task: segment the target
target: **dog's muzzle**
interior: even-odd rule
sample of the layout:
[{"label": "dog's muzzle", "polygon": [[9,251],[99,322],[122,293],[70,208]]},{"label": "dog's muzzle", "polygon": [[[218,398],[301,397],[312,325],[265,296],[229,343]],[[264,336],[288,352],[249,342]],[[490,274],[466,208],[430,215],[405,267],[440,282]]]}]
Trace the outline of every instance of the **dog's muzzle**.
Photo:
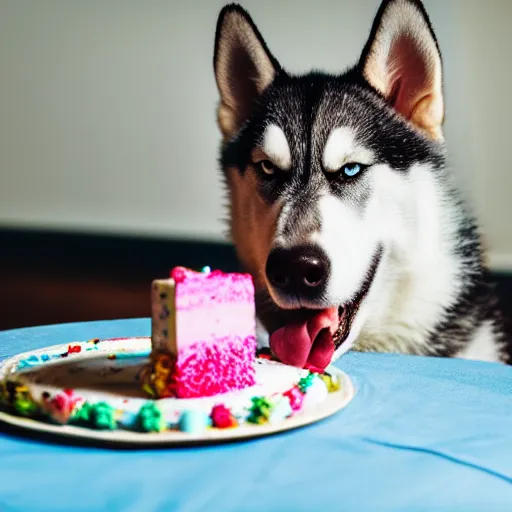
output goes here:
[{"label": "dog's muzzle", "polygon": [[[340,347],[346,343],[348,351],[353,343],[357,333],[350,335],[354,320],[359,309],[371,286],[382,258],[383,248],[379,245],[372,259],[360,288],[351,300],[345,304],[319,308],[300,308],[296,319],[272,332],[270,336],[270,347],[275,356],[284,363],[292,366],[305,367],[311,367],[322,370],[329,364]],[[309,275],[305,282],[305,275],[309,272],[317,269],[318,265],[302,265],[285,264],[283,259],[278,260],[283,274],[277,281],[281,286],[281,291],[285,286],[288,294],[295,293],[301,304],[315,296],[316,290],[325,288],[326,284],[325,279],[319,280],[318,285]],[[291,250],[286,256],[295,253]],[[297,274],[293,274],[298,270],[302,270]],[[271,266],[271,271],[276,267]]]}]

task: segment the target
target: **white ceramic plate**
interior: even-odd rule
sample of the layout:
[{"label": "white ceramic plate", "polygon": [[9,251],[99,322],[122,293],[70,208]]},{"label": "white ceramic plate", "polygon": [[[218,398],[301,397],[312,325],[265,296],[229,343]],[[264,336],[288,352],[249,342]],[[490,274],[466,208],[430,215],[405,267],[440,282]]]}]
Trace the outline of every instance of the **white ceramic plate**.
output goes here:
[{"label": "white ceramic plate", "polygon": [[[73,389],[75,394],[92,403],[103,401],[115,408],[118,417],[133,416],[148,399],[142,392],[138,376],[142,367],[147,361],[151,346],[150,338],[104,339],[98,342],[79,342],[49,347],[15,356],[0,363],[0,382],[7,377],[21,378],[37,402],[45,391],[53,396],[65,389]],[[241,422],[238,427],[225,429],[209,428],[197,433],[168,430],[156,433],[139,432],[128,429],[101,430],[69,424],[59,425],[43,420],[21,416],[7,409],[0,409],[0,420],[12,426],[48,434],[91,441],[130,445],[174,445],[233,441],[269,435],[305,426],[329,417],[347,406],[354,396],[354,388],[347,374],[331,366],[326,371],[336,379],[340,385],[339,389],[328,394],[324,400],[317,402],[312,400],[295,414],[279,421],[256,424]],[[157,400],[166,420],[179,415],[182,410],[200,409],[209,412],[214,404],[222,403],[234,411],[243,409],[253,396],[267,396],[284,392],[305,375],[305,371],[259,358],[256,364],[256,385],[238,392],[198,399],[169,399]]]}]

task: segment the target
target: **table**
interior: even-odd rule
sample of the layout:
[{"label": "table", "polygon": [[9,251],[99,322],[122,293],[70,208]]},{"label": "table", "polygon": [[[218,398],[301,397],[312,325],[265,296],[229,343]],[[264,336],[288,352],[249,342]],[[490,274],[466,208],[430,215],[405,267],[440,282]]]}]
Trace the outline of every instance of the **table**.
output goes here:
[{"label": "table", "polygon": [[[349,353],[336,364],[352,376],[358,393],[347,409],[322,422],[297,431],[248,442],[206,447],[133,450],[83,447],[23,436],[4,427],[0,428],[0,512],[201,512],[241,512],[390,511],[396,512],[437,511],[491,512],[512,511],[512,369],[498,364],[394,355]],[[0,359],[30,349],[96,337],[148,336],[150,332],[149,318],[101,322],[75,323],[0,332]]]}]

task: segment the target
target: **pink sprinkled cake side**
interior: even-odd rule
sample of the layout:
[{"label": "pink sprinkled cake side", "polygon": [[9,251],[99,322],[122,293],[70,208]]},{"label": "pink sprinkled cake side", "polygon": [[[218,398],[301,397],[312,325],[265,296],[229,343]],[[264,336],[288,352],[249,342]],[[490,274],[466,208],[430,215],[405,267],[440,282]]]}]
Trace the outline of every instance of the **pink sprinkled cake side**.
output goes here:
[{"label": "pink sprinkled cake side", "polygon": [[225,338],[218,338],[214,344],[202,342],[191,345],[179,353],[170,379],[168,388],[171,396],[182,398],[196,398],[210,396],[242,389],[255,384],[255,373],[254,362],[256,347],[255,336],[249,336],[244,338],[229,336]]},{"label": "pink sprinkled cake side", "polygon": [[182,398],[197,398],[242,389],[255,383],[255,372],[254,365],[256,348],[254,286],[250,275],[217,271],[205,273],[178,267],[172,270],[170,279],[154,280],[152,288],[152,346],[151,367],[144,380],[144,388],[152,395],[160,398],[172,396]]}]

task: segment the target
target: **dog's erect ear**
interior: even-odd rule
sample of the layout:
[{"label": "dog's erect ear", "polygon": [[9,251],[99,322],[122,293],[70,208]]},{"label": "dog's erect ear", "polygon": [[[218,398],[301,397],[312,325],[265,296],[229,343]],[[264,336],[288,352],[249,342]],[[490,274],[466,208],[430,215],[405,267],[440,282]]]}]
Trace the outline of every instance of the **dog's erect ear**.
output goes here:
[{"label": "dog's erect ear", "polygon": [[388,100],[391,105],[414,125],[433,139],[442,140],[442,126],[444,119],[444,104],[442,88],[442,63],[439,48],[427,14],[420,0],[384,0],[376,16],[369,39],[364,49],[359,63],[359,67],[365,79]]},{"label": "dog's erect ear", "polygon": [[273,81],[280,68],[278,63],[268,50],[259,32],[247,12],[238,5],[230,4],[222,9],[218,19],[215,42],[214,61],[215,76],[221,99],[218,114],[219,125],[224,137],[228,138],[235,134],[250,115],[255,101],[261,94]]}]

